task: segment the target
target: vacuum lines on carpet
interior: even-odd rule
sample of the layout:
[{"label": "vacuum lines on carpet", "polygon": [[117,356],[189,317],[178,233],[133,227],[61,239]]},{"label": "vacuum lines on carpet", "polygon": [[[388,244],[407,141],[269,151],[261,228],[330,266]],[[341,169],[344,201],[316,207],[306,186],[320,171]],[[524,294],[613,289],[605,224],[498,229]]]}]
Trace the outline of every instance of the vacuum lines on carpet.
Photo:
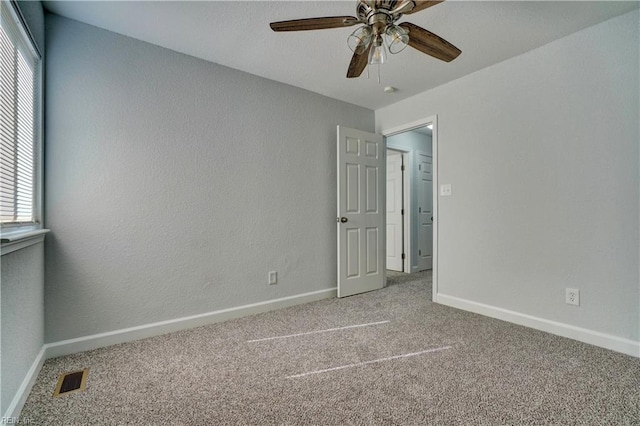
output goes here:
[{"label": "vacuum lines on carpet", "polygon": [[[285,377],[288,379],[299,378],[307,376],[363,366],[376,363],[411,357],[444,350],[451,349],[451,346],[444,346],[411,353],[404,354],[355,363],[340,366],[297,374]],[[370,323],[353,325],[306,332],[297,333],[293,334],[248,340],[247,343],[251,343],[276,340],[310,335],[324,333],[340,331],[369,326],[386,324],[391,321],[386,320]]]},{"label": "vacuum lines on carpet", "polygon": [[288,379],[298,378],[307,376],[340,370],[350,368],[358,367],[366,365],[371,364],[387,361],[398,359],[411,357],[421,355],[428,353],[451,349],[451,346],[445,346],[412,353],[405,354],[373,360],[341,366],[325,369],[308,372],[294,375],[286,377]]},{"label": "vacuum lines on carpet", "polygon": [[331,332],[344,330],[356,328],[365,327],[375,325],[379,325],[388,323],[391,321],[382,321],[370,323],[347,326],[327,329],[315,331],[299,333],[288,335],[271,337],[251,340],[246,341],[249,343],[259,342],[272,340],[289,338],[294,337],[305,336],[315,334]]}]

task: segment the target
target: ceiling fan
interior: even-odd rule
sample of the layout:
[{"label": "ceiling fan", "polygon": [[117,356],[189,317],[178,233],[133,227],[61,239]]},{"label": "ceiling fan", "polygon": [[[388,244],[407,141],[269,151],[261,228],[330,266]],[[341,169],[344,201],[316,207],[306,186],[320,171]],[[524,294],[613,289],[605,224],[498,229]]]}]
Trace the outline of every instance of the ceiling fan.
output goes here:
[{"label": "ceiling fan", "polygon": [[347,71],[347,78],[359,77],[368,64],[381,64],[386,61],[385,44],[392,54],[399,53],[408,45],[428,55],[444,61],[449,62],[456,58],[461,52],[457,47],[438,36],[416,25],[406,22],[396,25],[395,23],[402,15],[415,13],[440,3],[445,0],[357,0],[356,11],[357,17],[349,16],[323,17],[272,22],[270,26],[273,31],[280,32],[312,30],[347,27],[359,24],[364,24],[350,35],[347,41],[350,48],[354,53]]}]

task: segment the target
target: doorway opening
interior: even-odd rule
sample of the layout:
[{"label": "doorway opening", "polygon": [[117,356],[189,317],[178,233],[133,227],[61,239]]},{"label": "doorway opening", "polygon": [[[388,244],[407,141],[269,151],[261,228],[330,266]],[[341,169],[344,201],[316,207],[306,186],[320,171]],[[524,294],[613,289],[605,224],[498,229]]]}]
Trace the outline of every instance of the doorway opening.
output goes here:
[{"label": "doorway opening", "polygon": [[386,228],[387,270],[392,276],[398,272],[413,273],[434,269],[434,236],[435,232],[434,185],[434,117],[394,129],[383,133],[386,138],[387,158],[387,211]]}]

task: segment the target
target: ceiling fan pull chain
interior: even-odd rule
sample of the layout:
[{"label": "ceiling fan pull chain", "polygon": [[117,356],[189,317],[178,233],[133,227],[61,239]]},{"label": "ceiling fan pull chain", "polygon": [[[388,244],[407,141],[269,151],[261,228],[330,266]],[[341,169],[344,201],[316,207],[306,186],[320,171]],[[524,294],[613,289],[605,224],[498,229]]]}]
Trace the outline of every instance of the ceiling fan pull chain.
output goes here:
[{"label": "ceiling fan pull chain", "polygon": [[378,78],[378,84],[381,84],[380,67],[380,64],[377,64]]}]

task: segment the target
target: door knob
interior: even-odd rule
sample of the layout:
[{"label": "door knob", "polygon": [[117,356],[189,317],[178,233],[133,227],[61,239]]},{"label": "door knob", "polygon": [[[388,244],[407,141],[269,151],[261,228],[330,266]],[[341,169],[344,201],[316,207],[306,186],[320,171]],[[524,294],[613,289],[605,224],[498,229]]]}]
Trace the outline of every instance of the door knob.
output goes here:
[{"label": "door knob", "polygon": [[338,219],[337,217],[337,222],[345,223],[348,222],[348,218],[344,217],[339,217]]}]

